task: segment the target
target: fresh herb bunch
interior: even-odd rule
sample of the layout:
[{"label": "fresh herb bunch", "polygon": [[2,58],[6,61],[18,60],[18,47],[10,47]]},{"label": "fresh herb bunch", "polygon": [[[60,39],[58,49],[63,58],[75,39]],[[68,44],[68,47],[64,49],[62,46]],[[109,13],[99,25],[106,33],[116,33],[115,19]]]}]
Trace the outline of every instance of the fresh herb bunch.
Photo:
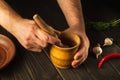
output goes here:
[{"label": "fresh herb bunch", "polygon": [[110,21],[104,22],[90,22],[86,23],[86,27],[89,28],[94,28],[98,30],[103,30],[108,28],[115,27],[119,26],[120,22],[120,19],[115,19]]}]

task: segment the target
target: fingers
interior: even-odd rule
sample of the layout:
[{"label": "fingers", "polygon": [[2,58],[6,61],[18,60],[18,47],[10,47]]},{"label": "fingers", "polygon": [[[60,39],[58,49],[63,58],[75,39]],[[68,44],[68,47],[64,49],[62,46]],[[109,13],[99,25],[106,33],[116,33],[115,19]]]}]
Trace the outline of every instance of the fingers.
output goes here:
[{"label": "fingers", "polygon": [[21,27],[19,28],[20,27],[15,27],[14,34],[14,35],[19,42],[20,42],[23,47],[31,51],[40,52],[41,52],[43,48],[44,48],[49,44],[47,43],[54,44],[58,42],[60,42],[60,40],[56,38],[41,30],[38,26],[33,20],[24,19],[19,22],[21,23],[16,25]]},{"label": "fingers", "polygon": [[27,40],[26,48],[29,50],[37,52],[41,52],[43,48],[47,47],[48,43],[52,44],[56,44],[56,43],[60,42],[60,40],[52,36],[38,28],[34,28],[34,32],[31,34]]},{"label": "fingers", "polygon": [[42,42],[41,45],[42,43],[43,47],[47,45],[48,43],[53,44],[55,44],[61,42],[60,39],[57,38],[41,30],[40,29],[37,33],[39,40],[43,41]]},{"label": "fingers", "polygon": [[82,58],[78,60],[74,60],[72,63],[73,68],[77,68],[76,67],[84,62],[84,58]]},{"label": "fingers", "polygon": [[62,33],[60,31],[56,30],[50,26],[47,26],[54,31],[57,35],[60,35]]},{"label": "fingers", "polygon": [[72,66],[75,68],[79,65],[83,63],[87,58],[88,56],[89,44],[89,40],[86,35],[82,34],[84,35],[81,35],[81,37],[82,41],[83,41],[79,50],[76,54],[75,53],[74,59],[72,63]]},{"label": "fingers", "polygon": [[80,49],[76,54],[74,57],[74,59],[72,63],[73,68],[75,68],[79,65],[83,63],[86,59],[88,55],[88,50],[84,47],[82,48],[80,48]]},{"label": "fingers", "polygon": [[29,38],[28,37],[27,44],[25,46],[27,47],[25,48],[31,51],[37,52],[41,52],[43,48],[44,47],[46,47],[41,44],[41,40],[39,40],[37,36],[33,35]]},{"label": "fingers", "polygon": [[35,52],[41,52],[42,51],[42,47],[35,44],[28,44],[30,45],[26,45],[28,46],[27,49]]},{"label": "fingers", "polygon": [[48,43],[53,44],[57,44],[61,42],[61,40],[52,36],[49,36],[48,41]]}]

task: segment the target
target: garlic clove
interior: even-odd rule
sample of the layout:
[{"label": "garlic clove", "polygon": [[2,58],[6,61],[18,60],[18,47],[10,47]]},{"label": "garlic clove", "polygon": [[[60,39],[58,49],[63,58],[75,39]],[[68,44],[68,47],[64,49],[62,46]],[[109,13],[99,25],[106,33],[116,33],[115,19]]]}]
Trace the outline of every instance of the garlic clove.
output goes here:
[{"label": "garlic clove", "polygon": [[104,46],[109,46],[113,44],[113,38],[105,38],[104,43],[103,47]]},{"label": "garlic clove", "polygon": [[100,48],[99,47],[99,51],[96,55],[97,60],[99,56],[100,55],[102,54],[102,49]]},{"label": "garlic clove", "polygon": [[97,59],[98,57],[98,56],[102,54],[103,51],[102,48],[101,48],[99,43],[98,42],[97,46],[93,47],[93,52],[96,56]]},{"label": "garlic clove", "polygon": [[100,54],[96,54],[96,55],[97,60]]}]

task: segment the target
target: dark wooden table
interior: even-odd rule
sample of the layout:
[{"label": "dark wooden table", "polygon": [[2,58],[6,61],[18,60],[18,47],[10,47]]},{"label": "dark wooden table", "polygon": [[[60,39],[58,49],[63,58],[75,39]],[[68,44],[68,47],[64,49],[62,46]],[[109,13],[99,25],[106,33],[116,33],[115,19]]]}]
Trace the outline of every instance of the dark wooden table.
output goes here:
[{"label": "dark wooden table", "polygon": [[[99,31],[92,29],[86,29],[86,31],[91,43],[89,51],[89,55],[86,61],[77,68],[75,69],[71,68],[67,69],[59,69],[54,66],[51,62],[49,58],[49,50],[50,46],[40,53],[37,53],[28,51],[22,47],[19,43],[12,35],[2,28],[0,26],[0,33],[5,35],[9,37],[15,44],[16,48],[16,55],[9,65],[4,68],[4,69],[0,71],[0,80],[120,80],[120,60],[119,58],[111,59],[109,60],[104,62],[101,69],[98,69],[97,66],[98,62],[101,58],[107,54],[114,52],[120,52],[120,27],[112,28],[100,31]],[[29,18],[31,19],[32,17],[35,13],[39,13],[44,20],[50,25],[59,30],[63,30],[67,28],[68,26],[62,13],[60,9],[54,0],[53,1],[43,0],[45,1],[35,0],[37,1],[29,0],[22,1],[20,0],[12,0],[14,2],[11,2],[11,0],[7,0],[6,0],[18,13],[24,17]],[[82,0],[83,6],[83,10],[86,22],[90,20],[108,20],[112,19],[117,18],[120,16],[118,11],[120,11],[117,7],[117,2],[115,3],[110,2],[112,1],[106,2],[93,0],[93,2],[89,2],[88,0],[84,0],[83,2]],[[114,38],[114,45],[110,46],[103,47],[103,54],[97,59],[96,59],[91,50],[93,46],[97,43],[103,44],[103,40],[107,37],[111,37]],[[111,7],[114,3],[115,6]],[[105,6],[100,6],[103,5]]]}]

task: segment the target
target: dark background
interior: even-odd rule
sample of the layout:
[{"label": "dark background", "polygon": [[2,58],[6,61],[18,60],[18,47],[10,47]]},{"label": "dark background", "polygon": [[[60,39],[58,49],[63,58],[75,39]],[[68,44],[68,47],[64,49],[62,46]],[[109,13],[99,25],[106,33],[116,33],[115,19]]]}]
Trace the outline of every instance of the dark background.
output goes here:
[{"label": "dark background", "polygon": [[[9,33],[1,27],[0,28],[0,33],[5,35],[12,39],[15,44],[16,48],[16,55],[15,57],[8,66],[1,71],[0,72],[0,80],[62,80],[61,76],[57,73],[60,72],[62,76],[63,77],[67,80],[93,80],[119,80],[120,72],[120,67],[119,60],[117,59],[119,61],[114,60],[111,60],[110,62],[103,65],[102,69],[98,70],[97,68],[97,64],[98,60],[95,59],[91,52],[88,54],[90,55],[86,61],[85,63],[84,63],[76,69],[60,70],[59,68],[58,72],[55,67],[51,64],[51,62],[44,52],[43,52],[39,54],[35,54],[32,52],[28,51],[22,47],[14,37]],[[57,3],[57,0],[6,0],[14,10],[18,12],[21,16],[25,18],[32,19],[32,16],[36,13],[37,13],[50,25],[59,30],[63,30],[68,27],[64,16]],[[85,22],[92,21],[105,21],[109,20],[116,19],[120,18],[120,10],[119,1],[117,0],[82,0],[82,5]],[[104,38],[107,36],[114,38],[114,45],[109,47],[105,47],[104,50],[105,50],[102,56],[101,57],[105,55],[110,52],[120,52],[120,38],[118,34],[120,33],[120,28],[111,28],[113,29],[108,29],[102,32],[103,31],[99,31],[91,30],[87,31],[87,33],[91,43],[94,44],[97,42],[99,42],[103,43]],[[48,54],[50,53],[47,50]]]},{"label": "dark background", "polygon": [[[62,12],[57,3],[57,0],[6,0],[12,7],[15,10],[19,13],[22,17],[32,19],[32,16],[36,13],[37,13],[50,25],[60,30],[63,30],[58,26],[62,27],[61,26],[65,28],[68,27],[66,21]],[[119,14],[120,12],[119,0],[113,0],[115,1],[111,0],[81,0],[82,4],[83,11],[84,17],[86,22],[91,21],[101,21],[115,19],[119,18],[120,16]]]}]

